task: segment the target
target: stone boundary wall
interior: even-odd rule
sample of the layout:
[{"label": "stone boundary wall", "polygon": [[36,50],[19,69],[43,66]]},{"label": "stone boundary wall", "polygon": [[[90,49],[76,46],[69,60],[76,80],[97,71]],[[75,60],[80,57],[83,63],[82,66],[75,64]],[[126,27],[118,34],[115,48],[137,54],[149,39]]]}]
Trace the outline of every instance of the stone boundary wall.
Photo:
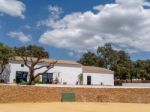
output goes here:
[{"label": "stone boundary wall", "polygon": [[74,92],[76,96],[76,101],[79,102],[112,102],[131,103],[150,103],[150,88],[103,88],[82,88],[64,87],[49,87],[31,86],[24,86],[18,85],[20,86],[14,85],[0,85],[0,103],[7,103],[26,102],[60,102],[61,100],[61,94],[65,92]]}]

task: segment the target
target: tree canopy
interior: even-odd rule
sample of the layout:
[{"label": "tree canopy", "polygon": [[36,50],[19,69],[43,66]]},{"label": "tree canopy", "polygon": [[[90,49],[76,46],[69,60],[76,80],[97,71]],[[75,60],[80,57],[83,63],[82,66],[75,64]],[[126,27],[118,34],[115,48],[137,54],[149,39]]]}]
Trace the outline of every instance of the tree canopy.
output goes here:
[{"label": "tree canopy", "polygon": [[83,65],[93,66],[91,65],[96,66],[103,66],[104,63],[103,60],[98,57],[97,56],[96,54],[89,51],[90,52],[88,52],[84,54],[83,53],[83,57],[77,62],[84,64]]},{"label": "tree canopy", "polygon": [[132,80],[134,77],[134,79],[149,80],[150,78],[150,60],[146,60],[142,61],[143,60],[132,61],[130,58],[129,54],[122,50],[117,50],[113,49],[110,43],[108,43],[103,46],[99,46],[97,49],[97,53],[88,52],[83,54],[83,55],[79,61],[78,62],[84,65],[96,66],[101,67],[105,67],[105,68],[113,70],[115,75],[115,79],[125,80],[128,79]]}]

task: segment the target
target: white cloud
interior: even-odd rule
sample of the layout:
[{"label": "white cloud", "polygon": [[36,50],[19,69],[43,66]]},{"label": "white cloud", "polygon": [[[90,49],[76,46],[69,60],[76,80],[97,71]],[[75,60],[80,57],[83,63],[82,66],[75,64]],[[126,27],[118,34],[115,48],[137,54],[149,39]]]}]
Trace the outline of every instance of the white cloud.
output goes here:
[{"label": "white cloud", "polygon": [[37,26],[45,26],[49,27],[55,24],[56,20],[58,20],[60,16],[63,12],[62,8],[58,6],[53,5],[49,5],[48,7],[49,15],[48,19],[39,21],[37,24]]},{"label": "white cloud", "polygon": [[31,26],[29,25],[24,25],[24,28],[27,29],[31,29]]},{"label": "white cloud", "polygon": [[0,11],[1,13],[5,13],[11,16],[18,16],[24,19],[26,17],[22,14],[25,10],[25,6],[23,2],[16,0],[0,0]]},{"label": "white cloud", "polygon": [[150,3],[144,0],[116,0],[116,2],[112,4],[106,4],[102,6],[95,6],[93,9],[97,10],[97,14],[91,11],[87,11],[83,13],[79,12],[72,13],[67,15],[63,18],[56,21],[49,25],[50,29],[53,29],[47,31],[42,34],[40,40],[39,38],[39,42],[45,44],[60,48],[64,48],[75,51],[79,52],[83,52],[87,50],[93,50],[97,48],[97,46],[100,46],[105,44],[106,43],[111,43],[121,49],[128,50],[126,51],[131,52],[150,51],[150,9],[145,9],[143,6],[147,5],[148,7]]},{"label": "white cloud", "polygon": [[74,54],[75,53],[71,51],[67,53],[69,54],[68,55],[72,57]]},{"label": "white cloud", "polygon": [[49,12],[54,16],[57,16],[58,17],[63,11],[61,7],[57,6],[49,5],[48,8]]},{"label": "white cloud", "polygon": [[24,43],[31,41],[31,35],[26,35],[22,32],[9,32],[8,35],[9,36],[13,38],[15,38]]},{"label": "white cloud", "polygon": [[99,6],[94,6],[93,9],[99,11],[101,11],[104,7],[104,5],[97,5]]}]

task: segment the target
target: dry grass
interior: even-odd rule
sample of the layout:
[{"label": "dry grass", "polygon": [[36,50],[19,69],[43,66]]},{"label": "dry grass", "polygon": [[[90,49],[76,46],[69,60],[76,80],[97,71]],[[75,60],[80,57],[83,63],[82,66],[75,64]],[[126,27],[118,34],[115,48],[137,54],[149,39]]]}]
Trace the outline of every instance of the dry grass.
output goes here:
[{"label": "dry grass", "polygon": [[0,112],[150,112],[150,104],[139,104],[121,103],[13,103],[11,104],[0,104]]}]

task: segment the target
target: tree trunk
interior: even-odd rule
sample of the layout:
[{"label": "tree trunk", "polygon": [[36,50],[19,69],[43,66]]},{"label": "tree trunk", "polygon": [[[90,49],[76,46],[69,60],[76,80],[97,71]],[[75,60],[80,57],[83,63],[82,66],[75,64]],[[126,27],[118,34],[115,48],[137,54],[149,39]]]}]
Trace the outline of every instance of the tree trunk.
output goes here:
[{"label": "tree trunk", "polygon": [[132,78],[133,80],[132,74],[130,78],[132,84]]},{"label": "tree trunk", "polygon": [[1,64],[0,65],[0,83],[3,83],[2,75],[5,69],[5,64],[3,63]]},{"label": "tree trunk", "polygon": [[29,79],[29,80],[28,84],[31,85],[33,80],[34,80],[34,68],[30,68]]}]

